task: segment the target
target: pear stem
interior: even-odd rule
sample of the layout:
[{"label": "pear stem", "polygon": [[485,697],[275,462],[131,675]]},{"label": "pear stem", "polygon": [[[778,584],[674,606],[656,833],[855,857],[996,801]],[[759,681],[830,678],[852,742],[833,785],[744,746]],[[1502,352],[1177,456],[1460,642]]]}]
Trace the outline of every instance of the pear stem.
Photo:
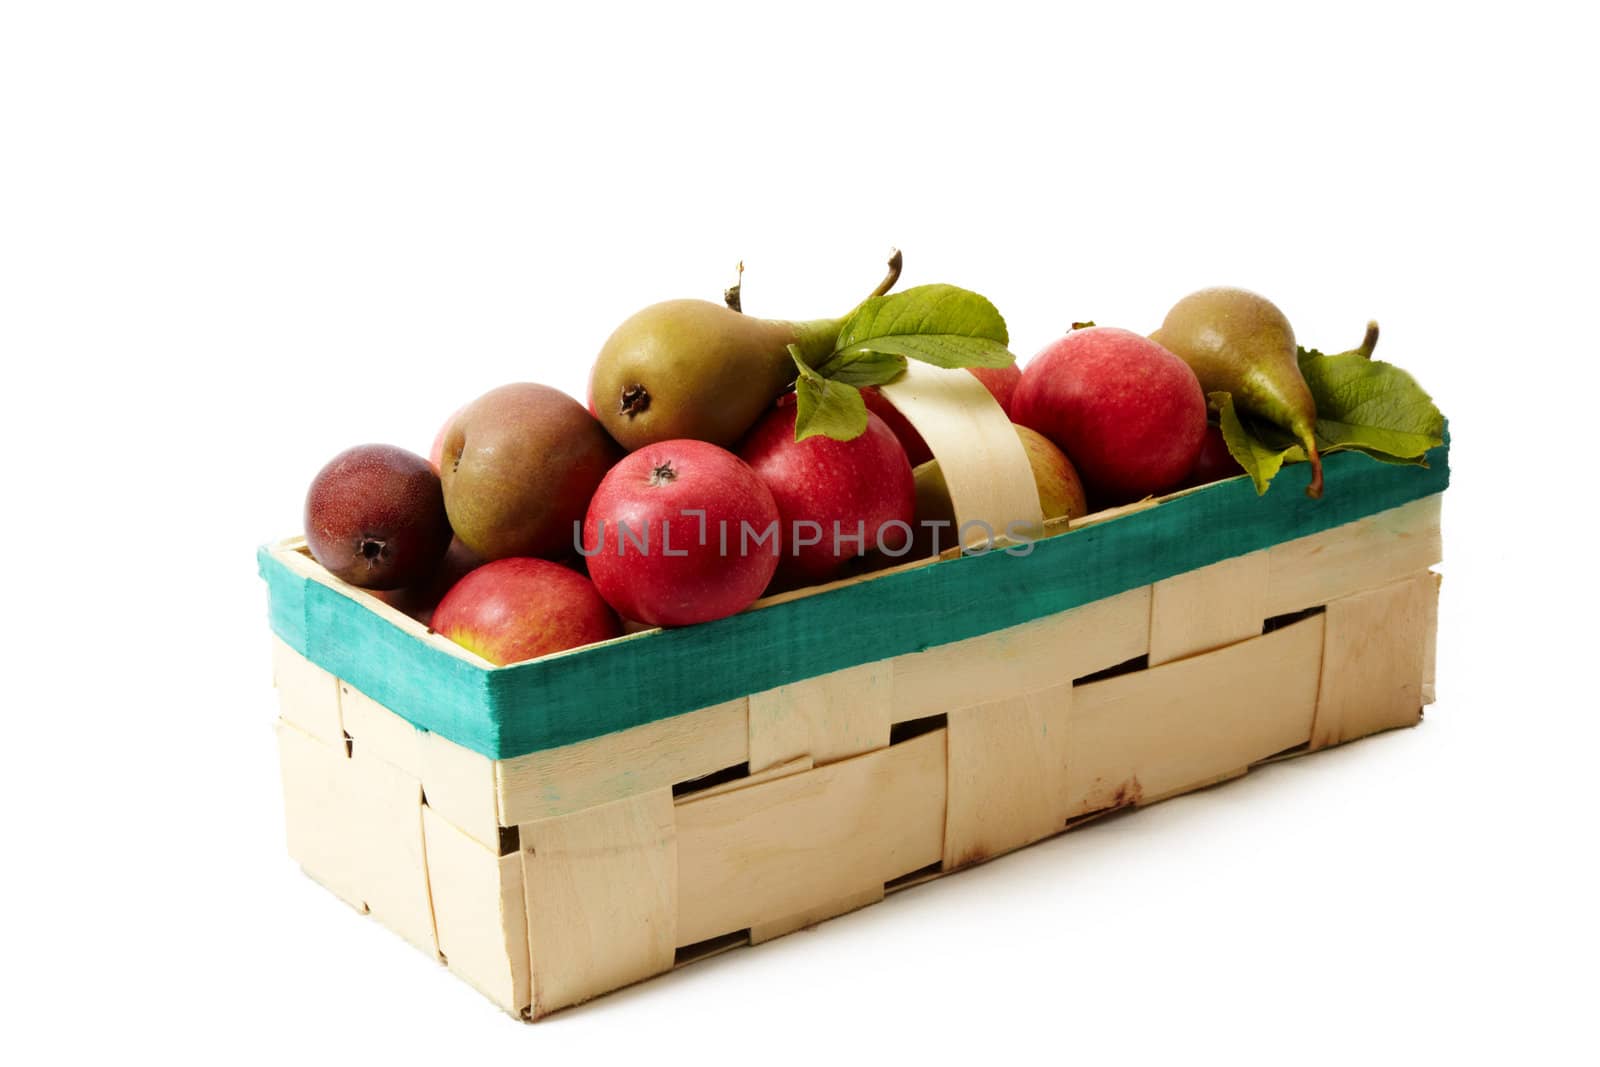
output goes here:
[{"label": "pear stem", "polygon": [[903,266],[903,256],[899,249],[895,248],[891,250],[887,264],[888,270],[886,276],[869,295],[869,299],[887,294],[897,282],[901,274]]},{"label": "pear stem", "polygon": [[1318,500],[1322,497],[1324,485],[1322,460],[1316,446],[1314,437],[1310,434],[1306,434],[1302,442],[1307,452],[1308,459],[1312,468],[1311,479],[1306,490],[1307,496]]},{"label": "pear stem", "polygon": [[742,313],[742,301],[741,297],[742,285],[742,276],[744,272],[744,265],[742,259],[737,264],[738,279],[734,285],[725,289],[724,298],[726,306],[736,312]]},{"label": "pear stem", "polygon": [[1365,358],[1371,358],[1379,337],[1379,326],[1375,320],[1371,320],[1367,325],[1363,340],[1357,351],[1361,353]]}]

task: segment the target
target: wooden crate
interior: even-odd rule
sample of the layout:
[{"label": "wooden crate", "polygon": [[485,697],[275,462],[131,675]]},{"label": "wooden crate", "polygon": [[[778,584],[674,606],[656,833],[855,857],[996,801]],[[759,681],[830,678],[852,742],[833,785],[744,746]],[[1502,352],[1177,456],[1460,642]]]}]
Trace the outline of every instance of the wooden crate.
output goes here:
[{"label": "wooden crate", "polygon": [[[297,539],[262,549],[259,563],[269,585],[289,851],[310,876],[438,959],[506,1010],[529,1020],[738,944],[758,943],[882,899],[885,893],[1016,849],[1116,809],[1147,804],[1242,775],[1252,766],[1416,722],[1432,694],[1440,502],[1449,475],[1442,447],[1424,469],[1384,465],[1350,454],[1329,457],[1329,497],[1309,502],[1289,483],[1260,498],[1243,478],[1077,521],[1020,556],[996,551],[916,564],[772,600],[717,624],[640,634],[526,664],[496,669],[317,567]],[[920,375],[896,397],[940,456],[974,456],[950,465],[958,515],[1005,515],[1024,487],[998,422],[964,383]]]}]

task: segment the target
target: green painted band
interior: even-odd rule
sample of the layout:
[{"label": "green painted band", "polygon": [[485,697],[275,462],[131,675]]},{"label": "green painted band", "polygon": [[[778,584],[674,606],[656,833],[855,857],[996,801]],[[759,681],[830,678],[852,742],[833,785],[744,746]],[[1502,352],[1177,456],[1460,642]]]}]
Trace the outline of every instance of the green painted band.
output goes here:
[{"label": "green painted band", "polygon": [[1026,557],[995,551],[916,568],[701,625],[651,633],[626,641],[501,669],[482,669],[416,639],[336,590],[292,572],[263,548],[257,557],[268,586],[270,626],[291,647],[411,722],[491,758],[507,758],[581,741],[851,666],[912,652],[1031,621],[1213,563],[1360,519],[1445,490],[1449,479],[1447,445],[1431,451],[1427,468],[1378,462],[1355,452],[1327,457],[1327,494],[1319,501],[1305,497],[1306,465],[1285,468],[1271,492],[1259,498],[1247,478],[1232,479],[1134,513],[1038,542]]}]

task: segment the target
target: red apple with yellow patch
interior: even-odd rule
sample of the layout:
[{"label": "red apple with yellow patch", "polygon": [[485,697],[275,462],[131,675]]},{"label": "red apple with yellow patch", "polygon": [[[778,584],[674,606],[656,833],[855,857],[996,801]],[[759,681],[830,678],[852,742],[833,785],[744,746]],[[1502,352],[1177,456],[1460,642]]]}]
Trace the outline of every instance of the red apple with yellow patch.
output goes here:
[{"label": "red apple with yellow patch", "polygon": [[621,632],[619,619],[587,578],[568,567],[547,560],[523,557],[508,557],[477,567],[455,584],[434,609],[431,626],[437,632],[497,665],[511,664],[616,637]]}]

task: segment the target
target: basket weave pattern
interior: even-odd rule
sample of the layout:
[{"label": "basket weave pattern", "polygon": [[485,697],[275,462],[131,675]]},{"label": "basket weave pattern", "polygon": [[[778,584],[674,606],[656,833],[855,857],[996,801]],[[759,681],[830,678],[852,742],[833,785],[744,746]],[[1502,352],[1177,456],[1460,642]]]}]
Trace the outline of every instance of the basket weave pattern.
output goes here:
[{"label": "basket weave pattern", "polygon": [[1438,495],[986,635],[880,660],[569,745],[496,761],[416,727],[273,638],[289,851],[311,877],[443,962],[506,1010],[530,1020],[735,944],[758,943],[882,899],[885,893],[1016,849],[1120,808],[1144,805],[1242,775],[1251,767],[1416,722],[1432,697],[1440,500]]}]

